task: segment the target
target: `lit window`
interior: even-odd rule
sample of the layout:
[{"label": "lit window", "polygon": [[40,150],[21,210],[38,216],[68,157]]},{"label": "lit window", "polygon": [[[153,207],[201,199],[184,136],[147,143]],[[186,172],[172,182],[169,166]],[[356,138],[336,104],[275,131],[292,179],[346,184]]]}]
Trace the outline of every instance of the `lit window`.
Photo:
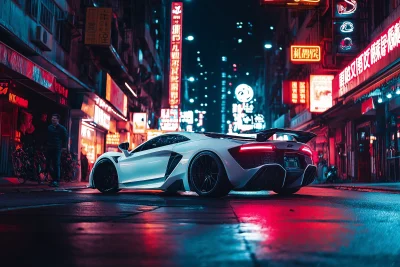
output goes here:
[{"label": "lit window", "polygon": [[206,103],[203,105],[208,106],[208,104]]},{"label": "lit window", "polygon": [[200,54],[200,51],[197,51],[197,54]]},{"label": "lit window", "polygon": [[201,60],[200,57],[197,57],[197,61],[199,62]]},{"label": "lit window", "polygon": [[226,62],[227,61],[227,57],[223,56],[222,59],[223,62]]},{"label": "lit window", "polygon": [[200,73],[200,75],[203,75],[203,73]]},{"label": "lit window", "polygon": [[242,39],[238,39],[238,42],[239,44],[243,42],[243,40]]},{"label": "lit window", "polygon": [[205,95],[205,98],[208,98],[208,95]]},{"label": "lit window", "polygon": [[231,91],[226,92],[229,94],[231,94]]}]

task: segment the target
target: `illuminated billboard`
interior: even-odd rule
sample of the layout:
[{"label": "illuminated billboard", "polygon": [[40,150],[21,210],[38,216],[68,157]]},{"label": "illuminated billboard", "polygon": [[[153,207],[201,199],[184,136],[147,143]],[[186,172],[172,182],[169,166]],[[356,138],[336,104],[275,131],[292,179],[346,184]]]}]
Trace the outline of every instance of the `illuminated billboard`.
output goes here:
[{"label": "illuminated billboard", "polygon": [[178,109],[161,109],[160,124],[160,126],[161,130],[166,131],[179,131],[179,114]]},{"label": "illuminated billboard", "polygon": [[147,129],[147,113],[133,113],[133,133],[145,133]]},{"label": "illuminated billboard", "polygon": [[261,5],[270,5],[282,7],[295,8],[297,7],[302,8],[314,8],[320,4],[320,0],[260,0]]},{"label": "illuminated billboard", "polygon": [[333,98],[337,98],[342,96],[351,91],[396,61],[397,61],[400,56],[400,18],[398,18],[387,28],[379,35],[357,56],[337,75],[335,77],[333,81]]},{"label": "illuminated billboard", "polygon": [[332,81],[334,77],[333,75],[310,75],[310,111],[320,113],[325,111],[332,107]]},{"label": "illuminated billboard", "polygon": [[181,68],[182,46],[182,33],[183,11],[183,2],[172,2],[171,17],[170,42],[170,63],[169,86],[169,103],[171,107],[180,105],[181,77]]},{"label": "illuminated billboard", "polygon": [[291,62],[296,63],[305,63],[320,62],[321,60],[321,50],[320,46],[304,45],[292,45],[290,51],[291,58]]}]

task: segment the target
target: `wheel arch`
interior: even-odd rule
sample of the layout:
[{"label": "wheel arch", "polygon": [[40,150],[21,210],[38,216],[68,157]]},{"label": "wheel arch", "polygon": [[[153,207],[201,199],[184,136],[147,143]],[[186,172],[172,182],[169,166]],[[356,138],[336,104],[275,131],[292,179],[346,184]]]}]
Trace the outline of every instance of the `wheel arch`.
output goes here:
[{"label": "wheel arch", "polygon": [[116,159],[115,159],[111,156],[107,156],[105,155],[99,158],[98,158],[93,167],[91,173],[91,186],[92,184],[93,188],[97,188],[95,182],[94,176],[95,170],[99,163],[104,161],[108,161],[112,163],[117,173],[118,188],[119,188],[120,176],[120,171],[117,164]]},{"label": "wheel arch", "polygon": [[190,168],[193,162],[197,155],[198,155],[203,152],[210,152],[216,155],[222,164],[222,165],[224,168],[225,173],[227,173],[226,171],[226,167],[223,160],[221,158],[220,154],[215,151],[216,150],[209,149],[205,149],[195,152],[189,161],[189,163],[187,167],[187,179],[190,190],[193,191],[192,185],[190,179]]}]

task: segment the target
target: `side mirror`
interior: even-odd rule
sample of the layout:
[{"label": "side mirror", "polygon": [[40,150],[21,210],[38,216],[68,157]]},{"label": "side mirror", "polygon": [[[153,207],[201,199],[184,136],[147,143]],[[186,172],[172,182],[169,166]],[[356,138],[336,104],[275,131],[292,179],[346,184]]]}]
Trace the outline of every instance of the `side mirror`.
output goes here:
[{"label": "side mirror", "polygon": [[126,142],[122,143],[117,147],[124,153],[125,157],[128,157],[129,155],[128,148],[129,150],[129,142]]}]

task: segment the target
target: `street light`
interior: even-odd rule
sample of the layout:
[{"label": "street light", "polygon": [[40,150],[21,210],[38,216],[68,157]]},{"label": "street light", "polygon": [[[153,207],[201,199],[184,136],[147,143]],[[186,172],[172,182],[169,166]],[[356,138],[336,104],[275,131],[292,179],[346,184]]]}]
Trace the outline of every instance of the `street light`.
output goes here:
[{"label": "street light", "polygon": [[191,35],[189,35],[189,36],[185,38],[185,39],[189,41],[193,41],[194,39],[195,38]]},{"label": "street light", "polygon": [[267,42],[264,46],[265,49],[271,49],[272,48],[272,44],[268,43]]}]

